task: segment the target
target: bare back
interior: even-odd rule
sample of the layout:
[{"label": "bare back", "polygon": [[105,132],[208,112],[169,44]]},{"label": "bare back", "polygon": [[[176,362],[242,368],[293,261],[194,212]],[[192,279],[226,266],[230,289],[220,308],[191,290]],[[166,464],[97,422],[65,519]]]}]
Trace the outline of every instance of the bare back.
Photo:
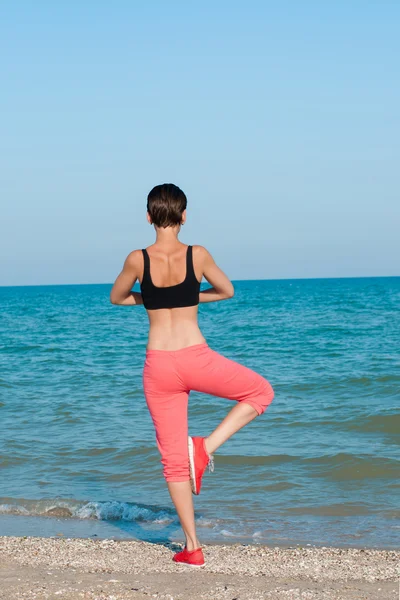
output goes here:
[{"label": "bare back", "polygon": [[[176,303],[169,308],[149,309],[149,303],[146,308],[150,324],[147,349],[175,350],[205,342],[205,338],[201,332],[198,323],[198,303],[211,302],[231,298],[234,293],[233,285],[227,276],[216,264],[210,253],[201,245],[188,246],[175,238],[155,243],[144,250],[133,250],[126,259],[122,270],[117,278],[111,291],[110,298],[112,303],[122,305],[144,304],[144,294],[132,291],[135,282],[139,281],[141,288],[145,277],[153,290],[166,290],[170,288],[170,292],[159,292],[160,296],[174,296]],[[190,266],[191,286],[197,288],[197,300],[185,304],[179,301],[179,295],[187,292],[184,282]],[[203,278],[213,287],[200,290],[200,283]],[[189,248],[191,259],[189,263]]]},{"label": "bare back", "polygon": [[[147,310],[150,325],[147,349],[174,350],[206,341],[200,330],[198,323],[198,305],[192,306],[172,308],[162,308],[155,310]],[[186,260],[187,246],[179,242],[169,250],[159,248],[157,244],[148,247],[147,251],[150,259],[150,271],[153,284],[159,288],[163,288],[177,286],[184,281],[186,274]],[[193,246],[193,267],[196,278],[200,283],[203,277],[203,268],[200,247]],[[142,264],[142,276],[138,279],[142,283],[144,264]]]}]

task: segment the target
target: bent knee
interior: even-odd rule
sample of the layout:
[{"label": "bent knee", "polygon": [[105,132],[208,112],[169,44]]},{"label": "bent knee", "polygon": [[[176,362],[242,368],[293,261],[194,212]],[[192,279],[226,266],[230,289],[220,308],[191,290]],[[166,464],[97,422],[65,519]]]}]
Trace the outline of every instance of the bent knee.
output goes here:
[{"label": "bent knee", "polygon": [[273,399],[275,394],[273,389],[270,383],[264,377],[261,387],[260,393],[257,399],[257,403],[259,408],[259,415],[263,414],[271,403]]}]

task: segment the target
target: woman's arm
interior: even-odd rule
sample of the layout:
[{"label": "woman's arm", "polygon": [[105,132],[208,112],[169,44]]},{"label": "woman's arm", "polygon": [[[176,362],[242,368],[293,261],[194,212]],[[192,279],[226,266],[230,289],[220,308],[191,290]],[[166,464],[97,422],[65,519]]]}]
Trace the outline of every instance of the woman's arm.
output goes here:
[{"label": "woman's arm", "polygon": [[137,250],[129,254],[125,261],[121,272],[116,279],[110,294],[110,300],[112,304],[123,305],[139,305],[143,304],[142,295],[138,292],[133,292],[132,289],[137,279],[140,272],[142,257],[141,251]]},{"label": "woman's arm", "polygon": [[231,282],[227,276],[216,264],[212,256],[204,247],[200,247],[201,248],[203,271],[203,275],[208,282],[212,287],[200,292],[199,297],[200,304],[201,303],[216,301],[232,298],[234,295],[234,288]]}]

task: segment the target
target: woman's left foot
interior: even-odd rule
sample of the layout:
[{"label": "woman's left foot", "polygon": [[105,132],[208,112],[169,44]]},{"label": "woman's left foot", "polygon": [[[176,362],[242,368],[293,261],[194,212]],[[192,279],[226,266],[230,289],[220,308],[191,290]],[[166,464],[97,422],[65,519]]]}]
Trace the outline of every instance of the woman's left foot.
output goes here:
[{"label": "woman's left foot", "polygon": [[195,436],[189,436],[188,439],[189,457],[190,477],[192,492],[198,496],[200,492],[203,475],[208,465],[209,471],[214,471],[214,465],[213,456],[208,453],[205,446],[205,437]]},{"label": "woman's left foot", "polygon": [[177,553],[173,557],[172,561],[194,567],[200,567],[205,565],[204,555],[201,547],[191,551],[188,551],[185,546],[183,550]]}]

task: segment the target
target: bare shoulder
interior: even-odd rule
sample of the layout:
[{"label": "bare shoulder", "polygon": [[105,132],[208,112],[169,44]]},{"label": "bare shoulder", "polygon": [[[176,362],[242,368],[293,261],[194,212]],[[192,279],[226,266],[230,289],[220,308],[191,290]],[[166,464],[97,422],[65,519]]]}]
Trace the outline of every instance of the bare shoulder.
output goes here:
[{"label": "bare shoulder", "polygon": [[124,267],[127,268],[133,268],[135,269],[143,265],[143,254],[141,249],[137,249],[132,251],[128,254],[128,255],[125,260]]},{"label": "bare shoulder", "polygon": [[211,255],[210,253],[204,246],[200,245],[193,245],[193,253],[197,260],[202,263],[207,262],[211,260],[213,260]]}]

